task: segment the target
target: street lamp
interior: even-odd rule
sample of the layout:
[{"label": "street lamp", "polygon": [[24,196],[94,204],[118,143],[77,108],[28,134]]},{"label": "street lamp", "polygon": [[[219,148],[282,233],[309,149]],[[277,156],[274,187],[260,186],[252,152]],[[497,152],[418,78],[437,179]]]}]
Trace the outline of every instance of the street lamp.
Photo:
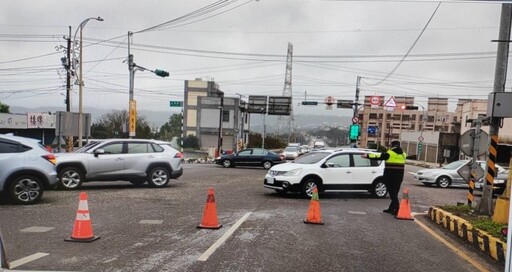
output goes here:
[{"label": "street lamp", "polygon": [[80,53],[79,60],[79,109],[78,132],[78,147],[82,147],[83,122],[82,120],[83,116],[82,100],[83,90],[83,81],[82,62],[83,56],[82,52],[83,48],[82,41],[82,33],[83,29],[90,19],[91,20],[104,21],[101,17],[97,16],[99,17],[92,17],[88,18],[81,22],[74,35],[73,39],[75,44],[76,44],[76,36],[79,29],[80,31],[80,36],[79,49]]}]

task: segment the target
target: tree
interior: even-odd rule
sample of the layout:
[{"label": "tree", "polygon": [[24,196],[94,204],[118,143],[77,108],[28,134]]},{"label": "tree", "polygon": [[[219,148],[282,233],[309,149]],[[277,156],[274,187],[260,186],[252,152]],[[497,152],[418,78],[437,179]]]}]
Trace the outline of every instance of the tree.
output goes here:
[{"label": "tree", "polygon": [[188,135],[187,137],[183,139],[183,148],[191,148],[195,149],[199,148],[199,142],[197,137],[192,135]]},{"label": "tree", "polygon": [[169,141],[169,142],[174,138],[172,137],[176,137],[180,138],[182,134],[182,118],[181,114],[174,114],[169,117],[169,121],[164,124],[160,129],[159,136],[158,138],[165,141]]},{"label": "tree", "polygon": [[0,102],[0,113],[10,113],[10,106],[6,104],[4,104]]},{"label": "tree", "polygon": [[[125,131],[128,123],[129,117],[128,111],[124,110],[115,110],[111,112],[103,115],[91,126],[91,134],[92,138],[102,139],[107,138],[122,138],[128,136],[128,132],[122,132]],[[146,139],[155,138],[148,123],[145,116],[137,116],[136,127],[136,138]]]},{"label": "tree", "polygon": [[[265,140],[265,149],[280,149],[285,147],[286,145],[284,141],[278,137],[266,135]],[[258,133],[252,133],[252,131],[249,135],[249,143],[247,147],[259,148],[262,144],[262,135]]]}]

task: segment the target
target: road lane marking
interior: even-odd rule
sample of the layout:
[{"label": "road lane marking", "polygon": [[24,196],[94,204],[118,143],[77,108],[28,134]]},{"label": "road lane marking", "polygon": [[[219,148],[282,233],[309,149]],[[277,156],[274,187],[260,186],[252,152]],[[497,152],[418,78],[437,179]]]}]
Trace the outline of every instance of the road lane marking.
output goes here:
[{"label": "road lane marking", "polygon": [[39,252],[34,254],[33,254],[15,261],[10,262],[9,267],[11,269],[13,269],[24,264],[28,263],[43,257],[50,255],[49,253],[43,253]]},{"label": "road lane marking", "polygon": [[423,223],[416,219],[415,222],[421,227],[434,237],[444,244],[462,258],[464,259],[471,264],[480,271],[485,272],[489,271],[489,270],[482,266],[479,262],[475,261],[469,256],[460,250],[455,246],[442,237],[440,236],[428,227]]},{"label": "road lane marking", "polygon": [[162,224],[163,222],[163,220],[141,220],[140,219],[139,224]]},{"label": "road lane marking", "polygon": [[367,215],[367,213],[366,212],[354,211],[348,211],[349,214],[362,215]]},{"label": "road lane marking", "polygon": [[52,227],[47,227],[37,226],[33,226],[21,230],[21,232],[41,233],[47,232],[52,230],[56,228]]},{"label": "road lane marking", "polygon": [[231,236],[252,213],[253,212],[248,212],[233,225],[225,234],[221,237],[209,248],[198,258],[198,261],[204,261],[208,260],[209,257]]}]

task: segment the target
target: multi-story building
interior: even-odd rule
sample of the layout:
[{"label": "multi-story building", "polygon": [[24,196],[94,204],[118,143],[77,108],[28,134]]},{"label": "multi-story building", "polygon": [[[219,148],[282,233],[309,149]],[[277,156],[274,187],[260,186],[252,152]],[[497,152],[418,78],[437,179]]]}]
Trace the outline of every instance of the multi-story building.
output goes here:
[{"label": "multi-story building", "polygon": [[[460,131],[461,135],[465,133],[472,128],[473,128],[471,120],[475,120],[479,118],[486,118],[488,101],[484,99],[472,99],[474,100],[465,99],[460,105],[460,110],[458,106],[458,111],[460,111]],[[498,155],[497,162],[508,164],[512,148],[512,119],[508,118],[504,118],[502,124],[499,129],[498,147],[497,154]],[[489,133],[489,125],[485,122],[481,128],[484,132]]]},{"label": "multi-story building", "polygon": [[249,132],[249,115],[242,111],[240,105],[241,102],[239,98],[231,97],[225,97],[223,92],[219,88],[218,84],[212,81],[204,81],[200,79],[185,81],[184,98],[184,124],[183,133],[185,137],[191,135],[197,137],[201,150],[208,150],[218,148],[225,151],[234,151],[244,143],[247,143]]},{"label": "multi-story building", "polygon": [[[371,100],[372,96],[365,96],[362,113],[359,109],[359,118],[362,128],[360,139],[360,145],[365,147],[377,145],[389,146],[391,141],[396,140],[401,140],[401,134],[406,131],[430,131],[453,132],[453,123],[454,113],[448,112],[448,102],[447,98],[429,98],[427,108],[415,103],[414,97],[400,96],[394,97],[394,107],[385,107],[387,102],[372,107]],[[379,96],[379,101],[384,101],[384,96]],[[416,106],[419,109],[409,109]]]}]

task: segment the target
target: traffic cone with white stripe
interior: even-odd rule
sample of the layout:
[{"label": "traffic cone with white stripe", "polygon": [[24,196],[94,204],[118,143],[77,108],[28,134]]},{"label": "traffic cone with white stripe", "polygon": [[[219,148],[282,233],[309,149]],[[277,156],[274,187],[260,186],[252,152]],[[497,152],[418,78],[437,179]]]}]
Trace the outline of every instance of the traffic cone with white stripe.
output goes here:
[{"label": "traffic cone with white stripe", "polygon": [[78,209],[74,226],[72,234],[70,238],[65,239],[65,241],[76,242],[91,242],[96,240],[100,238],[99,236],[95,236],[93,235],[91,218],[90,217],[87,199],[87,195],[85,192],[81,192],[79,202]]},{"label": "traffic cone with white stripe", "polygon": [[309,224],[317,224],[321,225],[325,224],[322,221],[321,217],[320,204],[318,194],[318,190],[315,186],[315,188],[313,188],[313,193],[311,199],[310,205],[308,211],[307,217],[304,221],[304,223]]},{"label": "traffic cone with white stripe", "polygon": [[0,232],[0,270],[2,270],[4,268],[9,269],[9,262],[7,261],[5,249],[4,245],[3,240],[2,234]]},{"label": "traffic cone with white stripe", "polygon": [[414,220],[414,218],[411,213],[411,210],[410,205],[408,192],[409,192],[408,188],[405,188],[403,191],[403,197],[400,203],[399,209],[397,214],[395,217],[396,219],[409,220]]}]

